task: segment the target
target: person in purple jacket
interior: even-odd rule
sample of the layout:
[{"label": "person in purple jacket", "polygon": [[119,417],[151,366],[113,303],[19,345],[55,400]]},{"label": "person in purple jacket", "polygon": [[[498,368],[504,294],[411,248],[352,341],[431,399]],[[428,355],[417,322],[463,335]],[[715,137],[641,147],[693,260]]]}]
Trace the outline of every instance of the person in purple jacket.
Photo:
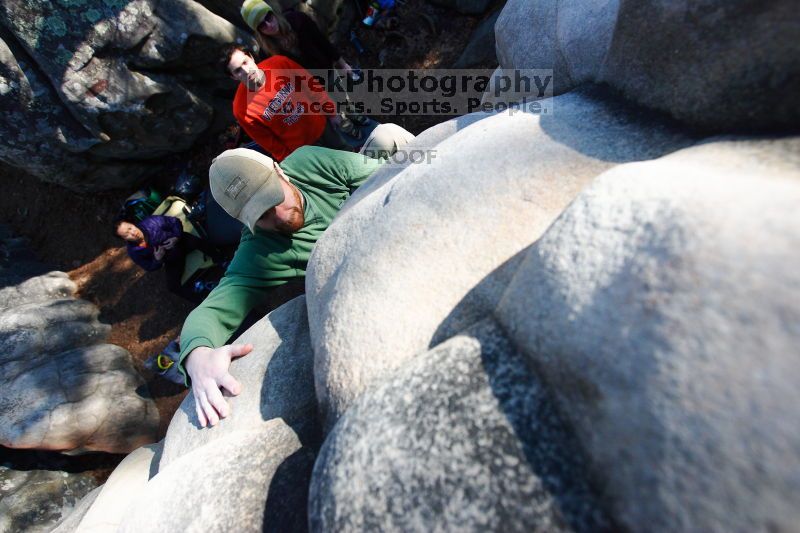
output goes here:
[{"label": "person in purple jacket", "polygon": [[216,261],[220,259],[218,251],[197,237],[183,231],[180,220],[172,216],[151,215],[137,224],[121,219],[115,220],[114,229],[115,235],[126,241],[128,254],[135,264],[147,271],[154,271],[164,266],[166,272],[168,289],[174,293],[196,302],[202,301],[202,296],[189,289],[182,287],[181,282],[186,256],[192,250],[199,249]]}]

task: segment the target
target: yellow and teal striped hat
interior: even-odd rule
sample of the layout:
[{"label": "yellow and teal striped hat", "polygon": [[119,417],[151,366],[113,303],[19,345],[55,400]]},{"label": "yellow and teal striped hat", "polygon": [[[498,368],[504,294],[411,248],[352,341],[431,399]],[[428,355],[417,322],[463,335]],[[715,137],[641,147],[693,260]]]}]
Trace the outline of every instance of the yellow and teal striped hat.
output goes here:
[{"label": "yellow and teal striped hat", "polygon": [[261,0],[245,0],[241,8],[241,14],[245,22],[253,31],[257,31],[257,28],[263,20],[265,16],[274,10],[269,5]]}]

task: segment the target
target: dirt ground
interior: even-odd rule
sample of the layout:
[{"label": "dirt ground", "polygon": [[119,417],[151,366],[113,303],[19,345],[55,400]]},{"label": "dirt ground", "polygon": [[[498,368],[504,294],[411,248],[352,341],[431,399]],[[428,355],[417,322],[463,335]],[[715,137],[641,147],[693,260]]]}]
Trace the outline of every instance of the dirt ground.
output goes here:
[{"label": "dirt ground", "polygon": [[[183,321],[193,305],[166,291],[164,272],[145,273],[130,261],[121,242],[112,235],[111,221],[125,200],[135,189],[81,195],[40,181],[18,169],[0,166],[0,223],[9,224],[17,235],[26,237],[38,258],[55,269],[67,272],[78,286],[78,296],[94,303],[100,310],[100,320],[112,326],[108,342],[124,347],[131,353],[159,408],[162,434],[186,393],[185,389],[167,382],[143,368],[144,360],[161,349],[178,334]],[[472,30],[483,18],[459,15],[421,0],[410,0],[397,6],[392,29],[366,28],[358,24],[356,33],[369,52],[358,57],[348,37],[337,42],[345,57],[362,68],[379,68],[382,61],[393,68],[448,68],[460,55]],[[190,160],[204,177],[210,158],[224,149],[216,138],[188,155],[174,157],[170,164],[176,168]],[[380,120],[395,122],[416,134],[429,127],[453,117],[431,116],[375,117]],[[173,182],[176,174],[160,177],[161,184]],[[397,33],[404,36],[404,44],[397,45]],[[100,466],[105,473],[112,465],[104,463]],[[481,65],[491,69],[495,65]]]}]

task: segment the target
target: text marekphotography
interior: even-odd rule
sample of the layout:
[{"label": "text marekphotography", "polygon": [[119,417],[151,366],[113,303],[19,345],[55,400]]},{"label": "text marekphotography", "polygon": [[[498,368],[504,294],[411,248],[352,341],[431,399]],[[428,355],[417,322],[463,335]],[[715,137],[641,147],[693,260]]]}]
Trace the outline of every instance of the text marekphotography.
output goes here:
[{"label": "text marekphotography", "polygon": [[[331,115],[346,111],[352,113],[370,115],[461,115],[478,111],[492,112],[510,109],[542,114],[552,114],[551,98],[553,89],[553,70],[533,69],[509,69],[501,71],[440,69],[432,70],[400,69],[373,69],[359,72],[356,77],[339,75],[336,71],[309,71],[305,70],[281,71],[279,76],[266,71],[268,90],[275,92],[309,91],[317,96],[303,112],[317,114]],[[270,110],[276,115],[285,115],[295,112],[293,98],[282,100],[280,109]],[[330,98],[322,97],[325,91]]]}]

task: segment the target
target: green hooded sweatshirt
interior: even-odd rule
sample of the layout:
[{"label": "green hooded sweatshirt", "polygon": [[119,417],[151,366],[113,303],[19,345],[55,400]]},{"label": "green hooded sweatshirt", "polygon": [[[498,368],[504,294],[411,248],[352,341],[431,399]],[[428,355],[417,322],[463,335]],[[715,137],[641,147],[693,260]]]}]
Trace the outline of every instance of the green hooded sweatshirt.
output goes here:
[{"label": "green hooded sweatshirt", "polygon": [[289,179],[301,192],[305,201],[304,213],[305,221],[303,228],[289,236],[257,229],[255,235],[244,227],[237,251],[221,282],[198,307],[188,315],[181,332],[179,369],[189,383],[183,360],[194,349],[201,346],[215,348],[223,345],[241,324],[248,313],[262,301],[269,289],[304,277],[309,257],[316,242],[328,227],[346,200],[380,166],[381,161],[353,153],[312,146],[305,146],[296,150],[280,164]]}]

